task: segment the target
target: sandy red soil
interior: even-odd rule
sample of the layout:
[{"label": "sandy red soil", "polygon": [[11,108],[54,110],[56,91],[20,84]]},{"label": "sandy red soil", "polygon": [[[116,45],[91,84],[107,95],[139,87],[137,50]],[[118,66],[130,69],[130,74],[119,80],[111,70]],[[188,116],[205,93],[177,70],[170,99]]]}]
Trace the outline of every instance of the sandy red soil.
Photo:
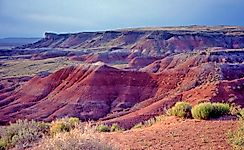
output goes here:
[{"label": "sandy red soil", "polygon": [[133,129],[126,131],[121,132],[105,133],[104,138],[111,142],[113,145],[117,145],[119,149],[126,150],[126,149],[137,150],[160,150],[158,149],[167,150],[227,150],[232,149],[228,143],[227,134],[230,130],[234,130],[237,126],[237,121],[233,120],[207,120],[209,121],[190,119],[186,119],[186,120],[174,117],[165,117],[162,121],[155,124],[149,127],[145,127],[138,129]]}]

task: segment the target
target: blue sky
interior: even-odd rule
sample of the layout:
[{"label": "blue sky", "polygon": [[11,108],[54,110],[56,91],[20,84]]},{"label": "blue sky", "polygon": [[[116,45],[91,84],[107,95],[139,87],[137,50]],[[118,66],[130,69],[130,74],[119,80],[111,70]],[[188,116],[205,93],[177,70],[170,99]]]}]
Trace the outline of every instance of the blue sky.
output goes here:
[{"label": "blue sky", "polygon": [[193,25],[235,25],[244,26],[244,0],[143,0],[65,0],[0,0],[0,37],[42,37],[45,31],[62,33],[69,32],[94,31],[132,27],[157,26],[170,26]]}]

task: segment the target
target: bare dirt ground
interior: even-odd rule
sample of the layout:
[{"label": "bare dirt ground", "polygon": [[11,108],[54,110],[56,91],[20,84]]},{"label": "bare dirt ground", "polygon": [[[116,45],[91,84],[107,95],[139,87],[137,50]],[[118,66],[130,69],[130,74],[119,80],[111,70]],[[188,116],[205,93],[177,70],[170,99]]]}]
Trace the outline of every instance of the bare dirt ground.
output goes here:
[{"label": "bare dirt ground", "polygon": [[231,130],[235,130],[238,124],[236,120],[210,120],[206,121],[200,120],[188,119],[184,120],[179,118],[173,117],[167,117],[161,122],[159,122],[151,126],[138,129],[132,129],[128,131],[108,133],[104,133],[104,138],[111,142],[113,145],[117,145],[119,149],[126,150],[128,149],[133,150],[194,150],[228,150],[232,148],[228,143],[227,133]]}]

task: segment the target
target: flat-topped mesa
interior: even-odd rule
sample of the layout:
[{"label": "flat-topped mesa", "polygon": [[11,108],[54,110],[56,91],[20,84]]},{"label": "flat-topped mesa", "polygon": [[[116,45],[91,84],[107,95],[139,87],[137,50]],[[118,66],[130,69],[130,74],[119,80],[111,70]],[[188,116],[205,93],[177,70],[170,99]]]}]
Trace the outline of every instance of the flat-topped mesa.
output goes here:
[{"label": "flat-topped mesa", "polygon": [[32,44],[26,45],[20,48],[53,48],[88,49],[97,49],[99,52],[99,49],[107,49],[115,47],[119,48],[128,49],[133,53],[139,52],[147,56],[162,56],[168,53],[178,53],[191,51],[196,50],[201,50],[209,48],[217,47],[226,48],[244,48],[244,27],[218,26],[214,27],[196,26],[191,26],[189,27],[181,27],[149,28],[127,29],[112,31],[90,32],[85,32],[65,34],[45,33],[45,38],[44,38],[37,42]]},{"label": "flat-topped mesa", "polygon": [[67,38],[73,35],[78,35],[83,33],[73,33],[75,34],[68,33],[60,34],[48,32],[45,32],[44,37],[46,39],[54,39],[63,38]]}]

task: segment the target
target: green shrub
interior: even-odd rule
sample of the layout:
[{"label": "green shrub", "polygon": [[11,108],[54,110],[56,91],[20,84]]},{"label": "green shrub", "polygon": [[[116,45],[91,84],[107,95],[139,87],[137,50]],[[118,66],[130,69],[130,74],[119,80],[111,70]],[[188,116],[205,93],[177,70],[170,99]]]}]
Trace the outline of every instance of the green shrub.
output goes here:
[{"label": "green shrub", "polygon": [[8,148],[15,147],[21,147],[23,148],[31,146],[32,143],[43,137],[44,134],[48,132],[49,126],[46,124],[41,122],[22,120],[17,120],[16,123],[12,123],[8,126],[3,127],[1,133],[0,137],[1,137],[0,147]]},{"label": "green shrub", "polygon": [[171,115],[180,117],[187,118],[191,117],[191,109],[192,107],[189,103],[185,102],[177,102],[169,111],[168,113]]},{"label": "green shrub", "polygon": [[111,132],[120,131],[124,130],[117,124],[112,124],[111,128],[110,129]]},{"label": "green shrub", "polygon": [[33,150],[110,150],[114,149],[108,142],[103,139],[100,135],[96,134],[94,134],[93,130],[90,134],[90,132],[85,132],[82,130],[75,128],[68,132],[57,133],[56,136],[52,137],[48,137],[40,141],[40,145],[36,147],[33,148]]},{"label": "green shrub", "polygon": [[134,125],[132,128],[133,129],[141,128],[146,127],[152,126],[154,124],[163,120],[164,120],[166,115],[158,115],[160,116],[156,116],[145,121],[140,122]]},{"label": "green shrub", "polygon": [[243,150],[244,148],[244,124],[243,120],[239,122],[241,123],[240,124],[237,130],[229,133],[228,136],[230,145],[234,148],[233,149],[239,150]]},{"label": "green shrub", "polygon": [[75,117],[70,117],[69,119],[68,117],[68,122],[69,122],[71,127],[73,128],[80,123],[80,119]]},{"label": "green shrub", "polygon": [[201,103],[193,107],[191,111],[192,115],[193,118],[198,119],[209,119],[211,114],[213,110],[213,105],[210,103]]},{"label": "green shrub", "polygon": [[230,105],[226,103],[212,103],[213,107],[213,113],[212,111],[211,117],[218,117],[229,113],[230,111]]},{"label": "green shrub", "polygon": [[238,112],[237,117],[238,115],[239,119],[243,120],[244,118],[244,109],[242,109]]},{"label": "green shrub", "polygon": [[156,116],[145,121],[140,122],[134,125],[132,128],[133,129],[141,128],[146,127],[152,126],[152,125],[165,119],[165,115],[158,115],[160,116]]},{"label": "green shrub", "polygon": [[110,132],[110,127],[106,125],[98,125],[97,127],[97,131],[102,132]]},{"label": "green shrub", "polygon": [[132,128],[134,129],[139,128],[152,126],[154,124],[158,121],[156,118],[151,118],[147,120],[139,123],[133,126]]},{"label": "green shrub", "polygon": [[51,135],[56,135],[57,133],[64,132],[68,132],[72,129],[76,127],[75,126],[79,124],[80,121],[79,118],[76,118],[72,117],[70,118],[65,118],[59,119],[55,121],[54,120],[51,124],[50,131]]},{"label": "green shrub", "polygon": [[67,124],[66,124],[63,122],[55,121],[57,122],[52,123],[51,128],[50,126],[50,131],[51,135],[56,135],[57,133],[64,132],[69,132],[70,130],[70,129]]},{"label": "green shrub", "polygon": [[2,139],[0,139],[0,150],[5,150],[7,148],[8,144],[6,140]]},{"label": "green shrub", "polygon": [[226,114],[230,112],[230,108],[229,104],[221,103],[216,103],[204,102],[206,103],[201,103],[197,105],[194,106],[191,111],[192,115],[193,118],[198,119],[206,119],[219,117]]},{"label": "green shrub", "polygon": [[137,124],[135,124],[132,128],[132,129],[136,129],[144,127],[143,123],[141,122]]}]

